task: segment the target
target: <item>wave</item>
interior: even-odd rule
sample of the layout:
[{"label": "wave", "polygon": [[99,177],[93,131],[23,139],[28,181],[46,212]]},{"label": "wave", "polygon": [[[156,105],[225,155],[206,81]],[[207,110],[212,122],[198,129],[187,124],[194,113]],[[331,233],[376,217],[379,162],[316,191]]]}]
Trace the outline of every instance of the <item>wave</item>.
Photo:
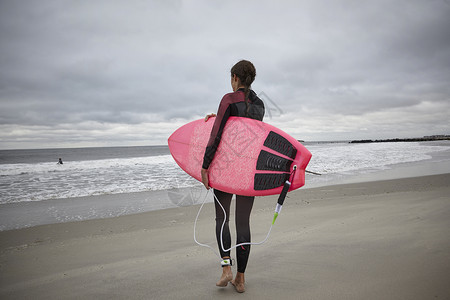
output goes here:
[{"label": "wave", "polygon": [[75,161],[65,162],[63,165],[52,162],[35,163],[21,164],[23,163],[16,164],[8,164],[0,165],[0,176],[8,176],[32,174],[38,174],[46,172],[50,173],[53,172],[75,172],[83,170],[100,170],[105,168],[118,167],[141,166],[148,166],[164,164],[172,160],[171,155],[163,155],[159,156],[155,156],[132,158],[122,158],[93,160],[81,161]]},{"label": "wave", "polygon": [[[0,184],[3,188],[0,203],[8,203],[101,195],[161,190],[166,190],[174,188],[191,187],[199,184],[178,167],[170,155],[159,155],[146,157],[104,159],[66,162],[62,165],[58,165],[54,162],[0,165]],[[415,162],[430,159],[433,152],[449,150],[450,145],[435,146],[429,143],[412,143],[349,144],[345,143],[315,144],[307,145],[313,156],[307,169],[326,175],[339,174],[359,174],[371,170],[378,170],[385,169],[394,164]]]}]

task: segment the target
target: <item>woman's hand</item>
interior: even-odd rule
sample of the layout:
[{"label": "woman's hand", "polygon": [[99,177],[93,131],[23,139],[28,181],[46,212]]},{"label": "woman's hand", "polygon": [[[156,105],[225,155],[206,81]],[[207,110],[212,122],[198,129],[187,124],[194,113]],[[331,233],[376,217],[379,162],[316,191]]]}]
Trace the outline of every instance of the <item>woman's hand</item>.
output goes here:
[{"label": "woman's hand", "polygon": [[210,188],[209,183],[208,170],[203,168],[202,167],[201,172],[202,182],[207,190],[211,189]]},{"label": "woman's hand", "polygon": [[214,117],[217,115],[213,113],[209,114],[205,117],[205,122],[207,122],[209,118]]}]

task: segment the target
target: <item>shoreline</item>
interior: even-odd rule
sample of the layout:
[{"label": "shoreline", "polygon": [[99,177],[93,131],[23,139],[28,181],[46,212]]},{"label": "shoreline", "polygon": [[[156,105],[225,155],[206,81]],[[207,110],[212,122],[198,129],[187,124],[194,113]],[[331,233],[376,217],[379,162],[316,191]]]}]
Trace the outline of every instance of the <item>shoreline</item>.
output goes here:
[{"label": "shoreline", "polygon": [[[97,195],[71,198],[63,198],[35,201],[2,204],[0,211],[0,232],[43,225],[108,218],[143,213],[141,212],[158,211],[173,208],[201,204],[206,196],[206,191],[200,183],[196,186],[169,190],[160,190],[130,193]],[[371,170],[353,175],[349,174],[334,174],[318,176],[307,174],[306,185],[298,190],[299,191],[328,186],[405,178],[444,174],[450,172],[450,162],[446,153],[433,156],[432,160],[427,160],[397,164],[382,170]],[[212,202],[213,198],[210,194],[207,202]]]},{"label": "shoreline", "polygon": [[[287,299],[297,299],[298,295],[310,299],[415,299],[444,298],[450,295],[447,281],[450,262],[448,229],[450,225],[450,174],[319,187],[291,192],[266,244],[252,247],[252,252],[246,274],[247,290],[241,297],[266,299],[276,297]],[[15,298],[52,299],[116,299],[169,298],[206,299],[232,296],[236,293],[232,287],[218,288],[214,285],[221,272],[217,257],[208,249],[196,245],[192,237],[194,220],[199,207],[195,205],[109,218],[45,225],[0,232],[0,298],[5,299]],[[257,198],[252,213],[252,238],[256,243],[264,238],[272,219],[276,196]],[[215,246],[213,204],[207,203],[197,223],[197,239]],[[235,226],[230,221],[233,237]]]},{"label": "shoreline", "polygon": [[[31,201],[23,201],[0,204],[0,231],[31,227],[40,225],[83,220],[114,217],[122,215],[133,214],[149,211],[165,209],[173,207],[193,205],[203,201],[205,192],[201,184],[197,182],[196,186],[181,189],[161,190],[152,190],[136,192],[126,192],[126,188],[122,193],[80,196],[69,198],[59,198]],[[332,169],[334,173],[324,174],[320,176],[306,174],[306,185],[301,190],[317,187],[348,183],[430,175],[446,173],[450,171],[450,153],[448,141],[432,142],[432,146],[446,146],[440,151],[431,151],[428,158],[420,157],[424,160],[390,164],[378,167],[357,169],[354,171],[338,172]],[[177,186],[184,185],[184,178],[180,182],[176,177],[174,182],[171,186]],[[317,171],[311,166],[311,171]],[[206,201],[212,202],[212,197]],[[19,188],[15,192],[21,193]]]}]

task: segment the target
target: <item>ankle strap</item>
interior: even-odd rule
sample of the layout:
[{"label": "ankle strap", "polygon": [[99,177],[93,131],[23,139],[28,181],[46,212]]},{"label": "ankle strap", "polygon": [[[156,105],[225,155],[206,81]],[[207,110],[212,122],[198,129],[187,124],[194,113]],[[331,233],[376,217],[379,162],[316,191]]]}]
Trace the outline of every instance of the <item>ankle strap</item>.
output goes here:
[{"label": "ankle strap", "polygon": [[232,266],[232,259],[230,258],[226,259],[223,259],[221,262],[221,266],[223,267],[228,266]]}]

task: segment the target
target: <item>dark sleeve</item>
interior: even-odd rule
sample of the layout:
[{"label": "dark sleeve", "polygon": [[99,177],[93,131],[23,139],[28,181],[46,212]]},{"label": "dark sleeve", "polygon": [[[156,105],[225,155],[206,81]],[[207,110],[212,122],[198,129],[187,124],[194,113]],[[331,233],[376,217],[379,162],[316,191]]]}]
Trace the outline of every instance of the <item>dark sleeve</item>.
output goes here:
[{"label": "dark sleeve", "polygon": [[215,119],[213,127],[211,131],[210,138],[206,148],[203,161],[202,168],[208,169],[215,155],[217,149],[220,143],[223,130],[230,115],[230,102],[229,96],[225,95],[222,99]]}]

